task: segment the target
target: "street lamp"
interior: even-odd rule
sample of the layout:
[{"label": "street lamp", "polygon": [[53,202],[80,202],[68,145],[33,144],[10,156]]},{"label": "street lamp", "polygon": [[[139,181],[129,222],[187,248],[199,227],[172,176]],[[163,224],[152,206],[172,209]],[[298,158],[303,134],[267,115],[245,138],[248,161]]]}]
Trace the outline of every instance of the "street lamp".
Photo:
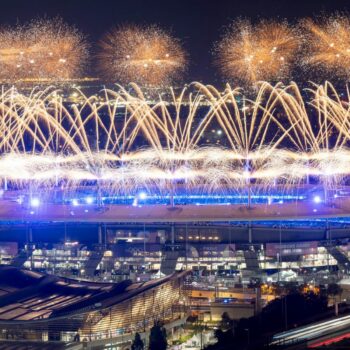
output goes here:
[{"label": "street lamp", "polygon": [[250,343],[250,332],[249,328],[247,328],[243,330],[247,332],[247,342],[249,347]]}]

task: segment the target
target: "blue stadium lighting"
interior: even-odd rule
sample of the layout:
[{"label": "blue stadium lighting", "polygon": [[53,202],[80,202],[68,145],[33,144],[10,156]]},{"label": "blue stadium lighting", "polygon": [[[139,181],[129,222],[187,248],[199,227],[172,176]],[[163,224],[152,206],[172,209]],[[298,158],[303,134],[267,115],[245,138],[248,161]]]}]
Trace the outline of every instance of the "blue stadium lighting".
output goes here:
[{"label": "blue stadium lighting", "polygon": [[85,202],[88,204],[92,204],[93,202],[93,198],[89,196],[85,198]]},{"label": "blue stadium lighting", "polygon": [[321,197],[317,195],[315,196],[314,196],[313,200],[316,204],[321,203]]},{"label": "blue stadium lighting", "polygon": [[[242,204],[247,202],[248,196],[246,195],[230,194],[221,195],[223,194],[209,194],[205,195],[193,194],[181,194],[183,193],[174,195],[174,199],[177,204],[189,204],[196,205],[197,202],[200,205],[208,205],[213,204],[220,205],[224,205],[228,203],[233,204]],[[112,196],[104,196],[103,201],[113,204],[127,204],[137,206],[141,203],[144,204],[160,204],[165,205],[169,203],[170,196],[168,195],[162,196],[149,194],[145,191],[141,191],[133,195],[123,196],[114,195]],[[301,195],[290,195],[277,193],[267,194],[255,194],[251,194],[252,203],[260,204],[264,203],[271,204],[278,203],[283,200],[280,204],[296,200],[306,200],[308,197]]]},{"label": "blue stadium lighting", "polygon": [[32,198],[30,202],[31,207],[38,207],[40,204],[40,200],[37,198]]},{"label": "blue stadium lighting", "polygon": [[74,206],[78,206],[79,204],[78,200],[77,199],[73,199],[72,201],[72,205]]}]

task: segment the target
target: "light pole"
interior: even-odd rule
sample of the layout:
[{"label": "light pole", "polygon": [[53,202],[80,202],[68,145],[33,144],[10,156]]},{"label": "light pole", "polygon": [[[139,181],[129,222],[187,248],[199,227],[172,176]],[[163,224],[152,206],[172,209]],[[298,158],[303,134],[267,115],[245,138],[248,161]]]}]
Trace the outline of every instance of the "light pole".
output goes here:
[{"label": "light pole", "polygon": [[249,347],[250,344],[250,332],[249,328],[245,328],[247,329],[243,329],[247,332],[247,343]]},{"label": "light pole", "polygon": [[285,330],[289,329],[288,328],[287,310],[287,295],[285,295],[283,299],[284,299],[284,316],[285,326]]},{"label": "light pole", "polygon": [[246,161],[245,170],[243,175],[245,179],[246,187],[247,189],[248,209],[251,209],[251,181],[250,166],[248,158]]}]

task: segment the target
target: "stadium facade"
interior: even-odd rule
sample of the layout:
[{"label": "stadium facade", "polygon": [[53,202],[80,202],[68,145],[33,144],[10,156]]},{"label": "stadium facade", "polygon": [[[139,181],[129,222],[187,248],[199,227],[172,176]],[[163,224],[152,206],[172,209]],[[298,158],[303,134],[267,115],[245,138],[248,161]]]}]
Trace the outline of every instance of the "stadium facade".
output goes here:
[{"label": "stadium facade", "polygon": [[[339,119],[348,118],[348,110],[329,85],[313,87],[318,110],[307,109],[306,96],[295,85],[289,86],[263,84],[255,101],[248,101],[239,89],[228,87],[222,92],[196,82],[178,93],[173,91],[148,101],[139,88],[110,90],[87,97],[77,90],[64,97],[57,91],[48,89],[22,94],[12,88],[4,91],[0,103],[0,111],[5,111],[0,126],[0,177],[2,189],[0,193],[0,264],[31,270],[23,271],[8,267],[1,267],[0,326],[2,339],[21,341],[105,342],[117,347],[129,342],[136,330],[145,336],[155,320],[162,319],[170,328],[179,326],[188,312],[185,285],[186,271],[192,271],[191,294],[211,304],[230,303],[239,294],[244,304],[245,292],[236,292],[257,280],[261,282],[292,281],[312,283],[328,283],[349,273],[350,263],[350,211],[348,129],[339,125]],[[243,308],[253,313],[250,300]],[[10,274],[18,274],[17,281],[11,279]]]},{"label": "stadium facade", "polygon": [[90,349],[94,341],[102,344],[106,339],[118,349],[130,342],[135,332],[139,332],[145,336],[148,330],[158,321],[162,321],[169,329],[180,326],[187,317],[187,292],[185,288],[186,272],[177,273],[153,281],[134,283],[127,281],[116,284],[83,282],[44,275],[11,267],[0,267],[0,330],[0,336],[3,341],[20,341],[45,342],[45,341],[90,343]]}]

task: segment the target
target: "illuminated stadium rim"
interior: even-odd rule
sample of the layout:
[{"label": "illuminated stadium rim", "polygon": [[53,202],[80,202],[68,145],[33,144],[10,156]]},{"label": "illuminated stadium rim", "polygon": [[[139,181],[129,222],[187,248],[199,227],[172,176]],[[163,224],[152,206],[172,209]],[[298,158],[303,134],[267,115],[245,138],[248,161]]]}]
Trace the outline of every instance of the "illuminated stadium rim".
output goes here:
[{"label": "illuminated stadium rim", "polygon": [[[246,205],[250,200],[250,204],[255,205],[268,204],[266,205],[277,204],[282,204],[286,202],[299,201],[305,201],[311,198],[314,203],[319,204],[325,201],[323,196],[317,192],[312,197],[303,195],[285,195],[281,194],[267,195],[191,195],[193,194],[155,196],[144,191],[142,191],[134,195],[122,196],[105,196],[99,197],[95,194],[91,194],[78,196],[66,196],[61,199],[55,199],[46,195],[38,193],[21,195],[14,197],[19,204],[29,203],[31,207],[37,207],[45,203],[60,204],[67,204],[75,207],[87,205],[95,205],[99,206],[108,205],[130,205],[134,206],[153,205],[198,205]],[[333,198],[339,198],[336,193]]]}]

